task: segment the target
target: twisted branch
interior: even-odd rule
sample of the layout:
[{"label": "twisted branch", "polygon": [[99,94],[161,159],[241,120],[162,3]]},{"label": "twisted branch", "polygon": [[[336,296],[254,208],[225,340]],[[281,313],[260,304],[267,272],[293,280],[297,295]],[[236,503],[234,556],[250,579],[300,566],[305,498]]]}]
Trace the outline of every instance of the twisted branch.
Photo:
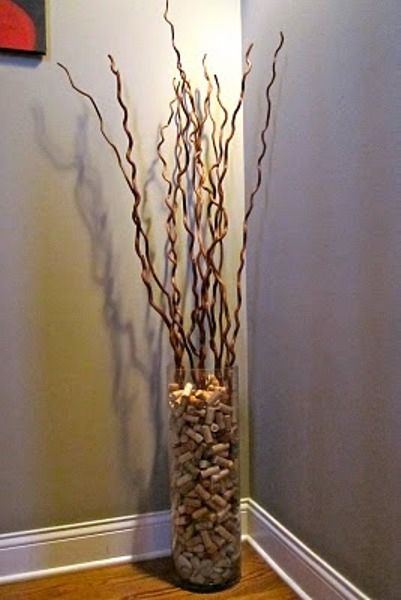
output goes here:
[{"label": "twisted branch", "polygon": [[[114,153],[117,163],[133,197],[132,216],[134,227],[134,247],[141,266],[141,276],[147,291],[149,304],[161,318],[167,329],[177,371],[182,368],[185,352],[192,371],[196,367],[205,368],[207,361],[207,348],[210,348],[216,371],[234,365],[236,357],[235,348],[240,326],[240,311],[242,304],[242,274],[244,268],[248,234],[248,224],[262,180],[262,163],[267,151],[266,137],[270,124],[272,106],[270,92],[276,78],[276,62],[284,43],[284,37],[282,33],[272,61],[272,74],[265,91],[266,103],[266,114],[261,136],[261,148],[257,161],[256,180],[245,211],[242,229],[242,242],[236,279],[236,305],[232,313],[223,273],[225,240],[229,230],[229,220],[224,186],[229,164],[231,144],[236,132],[238,115],[243,103],[247,80],[252,68],[251,59],[252,43],[245,52],[245,67],[242,75],[239,96],[231,116],[222,101],[220,84],[217,74],[210,78],[204,54],[202,62],[204,78],[207,88],[203,103],[193,91],[182,64],[181,54],[175,40],[175,28],[168,15],[169,0],[165,1],[164,19],[170,28],[172,45],[176,58],[177,79],[173,80],[174,97],[169,104],[169,115],[165,124],[160,127],[157,154],[161,167],[161,176],[166,185],[164,203],[167,210],[166,225],[166,274],[164,283],[157,273],[152,256],[149,237],[143,225],[141,210],[142,198],[137,181],[137,168],[134,156],[134,137],[129,125],[129,111],[123,95],[122,78],[112,55],[108,55],[111,71],[116,81],[116,98],[122,112],[122,126],[127,142],[124,158],[106,131],[102,114],[93,96],[75,84],[68,69],[61,63],[57,63],[65,71],[72,89],[88,99],[97,116],[101,134]],[[178,249],[180,223],[183,227],[187,253],[185,266],[190,272],[191,307],[188,314],[184,309],[186,297],[177,280],[181,258]],[[173,167],[169,168],[164,149],[169,128],[174,128]],[[217,108],[220,118],[213,114],[212,104]],[[160,302],[154,299],[154,287],[158,294]],[[185,323],[185,314],[189,323]]]},{"label": "twisted branch", "polygon": [[246,209],[243,225],[243,234],[242,245],[240,253],[239,267],[237,273],[237,304],[234,313],[234,317],[235,325],[230,346],[231,352],[231,356],[227,366],[232,366],[235,361],[235,345],[240,328],[240,318],[239,316],[242,303],[242,293],[241,282],[243,269],[245,264],[245,260],[248,232],[248,221],[254,207],[254,200],[256,195],[260,188],[262,180],[262,171],[261,166],[267,150],[266,135],[270,125],[272,104],[271,101],[270,92],[276,78],[276,66],[277,58],[284,44],[284,34],[280,31],[280,41],[274,53],[271,78],[265,90],[266,108],[265,122],[260,136],[261,140],[262,148],[257,161],[257,173],[256,182],[250,196],[248,208]]},{"label": "twisted branch", "polygon": [[[67,67],[61,63],[57,63],[65,72],[71,86],[75,91],[89,100],[98,118],[100,130],[103,137],[112,149],[117,159],[118,165],[130,190],[134,197],[134,206],[132,212],[132,218],[136,227],[135,244],[135,250],[140,261],[142,269],[140,274],[147,291],[149,304],[159,315],[166,326],[168,330],[171,344],[173,350],[176,365],[180,365],[180,349],[171,326],[172,322],[163,308],[156,303],[154,299],[153,289],[150,280],[150,274],[154,272],[153,267],[150,267],[149,243],[146,235],[142,227],[141,220],[138,210],[141,200],[141,195],[135,182],[135,177],[131,180],[125,170],[119,150],[105,131],[103,118],[100,110],[93,96],[76,85]],[[140,242],[141,235],[146,243],[146,252],[144,255],[141,249]]]}]

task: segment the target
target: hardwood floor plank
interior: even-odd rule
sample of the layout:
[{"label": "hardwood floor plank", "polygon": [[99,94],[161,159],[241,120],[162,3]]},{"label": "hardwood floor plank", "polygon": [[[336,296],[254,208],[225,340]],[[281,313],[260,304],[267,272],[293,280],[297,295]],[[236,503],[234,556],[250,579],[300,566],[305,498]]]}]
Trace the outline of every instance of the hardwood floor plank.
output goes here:
[{"label": "hardwood floor plank", "polygon": [[242,550],[242,577],[240,583],[228,590],[211,594],[198,594],[189,592],[176,587],[170,559],[166,558],[112,567],[106,567],[73,573],[52,576],[45,578],[0,586],[0,600],[154,600],[188,600],[212,598],[216,600],[295,600],[299,597],[270,569],[248,544],[244,544]]}]

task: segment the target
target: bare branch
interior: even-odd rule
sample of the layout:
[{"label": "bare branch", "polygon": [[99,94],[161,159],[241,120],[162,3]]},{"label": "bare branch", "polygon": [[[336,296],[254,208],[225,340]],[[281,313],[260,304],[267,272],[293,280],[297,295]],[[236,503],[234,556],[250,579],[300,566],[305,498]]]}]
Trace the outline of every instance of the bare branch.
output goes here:
[{"label": "bare branch", "polygon": [[265,92],[266,102],[266,113],[264,126],[261,133],[261,140],[262,148],[257,161],[257,176],[255,185],[251,193],[248,207],[246,210],[243,225],[243,236],[242,245],[240,253],[240,261],[237,276],[237,304],[234,313],[235,326],[230,346],[231,352],[231,357],[228,364],[231,366],[235,363],[235,345],[240,328],[240,320],[239,315],[242,303],[242,293],[241,282],[242,274],[245,263],[248,229],[248,221],[253,209],[255,196],[260,188],[262,180],[262,173],[261,166],[267,150],[266,135],[270,125],[272,104],[271,101],[270,92],[276,78],[276,66],[277,58],[284,44],[284,34],[280,31],[280,40],[274,54],[272,66],[272,75]]}]

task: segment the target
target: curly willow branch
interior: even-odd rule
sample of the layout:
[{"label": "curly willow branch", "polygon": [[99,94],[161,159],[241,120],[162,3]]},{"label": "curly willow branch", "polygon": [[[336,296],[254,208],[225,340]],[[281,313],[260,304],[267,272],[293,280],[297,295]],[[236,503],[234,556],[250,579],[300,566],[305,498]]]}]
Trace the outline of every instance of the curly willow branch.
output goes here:
[{"label": "curly willow branch", "polygon": [[[167,258],[171,265],[171,284],[173,289],[172,300],[172,317],[174,325],[178,330],[180,338],[187,353],[191,368],[194,368],[193,352],[187,339],[184,328],[184,321],[180,306],[182,295],[176,279],[178,264],[178,256],[176,247],[178,235],[177,234],[177,201],[176,194],[173,193],[174,187],[173,180],[169,177],[167,162],[162,152],[162,148],[165,142],[165,132],[173,121],[175,114],[174,106],[177,102],[177,94],[178,86],[173,82],[176,95],[170,103],[170,114],[166,124],[160,128],[160,139],[157,148],[158,157],[162,164],[162,177],[167,184],[167,194],[165,202],[168,212],[166,224],[166,230],[168,239],[169,247],[167,254]],[[175,146],[177,165],[180,160],[179,156],[180,144],[179,136],[177,136]]]},{"label": "curly willow branch", "polygon": [[133,137],[128,125],[128,120],[129,114],[128,109],[122,97],[122,83],[120,73],[115,64],[113,57],[109,55],[111,66],[111,71],[116,76],[117,88],[116,92],[117,100],[123,112],[123,129],[126,135],[128,142],[128,146],[126,154],[126,158],[132,170],[131,181],[135,200],[133,208],[133,213],[132,217],[137,227],[138,243],[142,237],[145,247],[145,258],[148,266],[147,268],[151,274],[159,289],[166,298],[170,307],[171,303],[171,299],[167,290],[162,283],[155,270],[153,264],[148,237],[143,228],[139,212],[139,208],[141,203],[141,196],[136,184],[136,176],[137,170],[136,165],[132,157],[132,153],[134,144]]},{"label": "curly willow branch", "polygon": [[[253,47],[252,43],[247,50],[245,57],[246,65],[241,81],[240,94],[237,104],[231,116],[231,130],[225,141],[223,151],[219,162],[223,164],[222,169],[219,173],[217,189],[218,189],[218,212],[219,230],[210,249],[211,257],[215,247],[219,247],[221,258],[218,271],[215,267],[213,260],[211,261],[219,291],[221,304],[219,321],[220,325],[220,350],[218,360],[219,365],[222,364],[224,352],[227,353],[226,362],[232,365],[235,359],[233,347],[229,344],[228,339],[229,334],[232,324],[228,301],[227,290],[221,276],[224,249],[223,245],[223,241],[227,234],[228,230],[228,218],[224,203],[225,198],[224,187],[224,182],[228,169],[229,154],[230,144],[236,133],[236,119],[242,105],[246,86],[246,81],[252,67],[249,57]],[[215,77],[218,91],[220,93],[220,85],[217,77]],[[223,314],[225,321],[225,325],[223,325]],[[220,105],[220,98],[218,97]]]},{"label": "curly willow branch", "polygon": [[[134,156],[134,137],[129,125],[129,111],[123,95],[122,79],[113,57],[108,55],[111,70],[116,82],[116,100],[122,111],[122,127],[127,143],[124,158],[105,129],[103,116],[93,96],[75,84],[67,67],[57,63],[65,72],[72,88],[90,102],[97,116],[101,134],[114,153],[120,170],[133,196],[132,220],[135,227],[134,247],[141,265],[141,277],[146,288],[150,306],[157,312],[167,329],[176,367],[182,368],[185,352],[191,369],[206,366],[209,346],[216,370],[234,365],[236,358],[235,348],[240,326],[240,312],[242,304],[241,280],[244,267],[248,233],[248,223],[262,180],[262,163],[267,150],[266,136],[270,126],[272,106],[270,92],[276,78],[276,61],[284,42],[284,35],[280,32],[280,40],[273,57],[271,78],[265,90],[266,110],[264,125],[260,136],[261,148],[257,161],[257,176],[245,212],[242,229],[242,242],[236,279],[236,309],[231,311],[226,284],[223,275],[225,240],[230,227],[224,186],[229,164],[231,143],[236,133],[237,118],[243,104],[247,80],[252,68],[250,57],[253,45],[248,46],[245,56],[245,67],[242,75],[239,96],[231,115],[223,103],[219,79],[214,74],[214,86],[207,68],[205,54],[202,61],[204,80],[208,87],[202,103],[199,92],[194,93],[182,64],[181,54],[176,43],[174,25],[168,16],[169,0],[165,0],[164,18],[171,31],[171,45],[175,53],[178,76],[173,81],[174,96],[169,105],[170,112],[166,122],[160,127],[157,154],[161,167],[161,176],[166,185],[164,202],[166,209],[166,247],[165,284],[157,273],[152,257],[149,238],[144,226],[141,213],[142,197],[137,185],[137,168]],[[180,261],[178,227],[182,224],[187,254],[184,266],[189,273],[191,305],[189,310],[184,310],[186,296],[178,281]],[[169,127],[173,128],[173,164],[170,168],[164,151]],[[157,292],[159,302],[154,299],[154,287]],[[213,106],[217,108],[218,116],[213,113]],[[184,314],[189,322],[186,326]]]},{"label": "curly willow branch", "polygon": [[111,140],[104,128],[104,121],[96,102],[92,96],[87,92],[78,87],[73,80],[71,75],[67,67],[61,62],[57,62],[57,64],[60,68],[64,70],[71,86],[76,92],[85,97],[89,100],[98,118],[99,122],[100,130],[103,137],[107,143],[112,149],[115,155],[120,169],[126,182],[130,189],[133,194],[133,188],[132,183],[123,166],[122,159],[117,147]]},{"label": "curly willow branch", "polygon": [[[164,309],[155,302],[154,298],[153,289],[150,280],[151,275],[156,276],[156,280],[160,285],[160,281],[155,274],[150,257],[149,241],[142,227],[141,218],[139,212],[139,206],[141,202],[141,195],[135,183],[135,177],[131,180],[125,171],[120,153],[117,147],[105,131],[103,118],[100,110],[93,96],[76,85],[67,67],[61,63],[57,63],[66,73],[71,86],[75,91],[89,100],[98,118],[100,130],[103,137],[114,152],[120,169],[129,188],[134,197],[134,204],[132,212],[132,218],[136,227],[135,242],[135,250],[140,261],[142,269],[140,274],[147,291],[149,304],[159,315],[169,331],[169,336],[174,355],[176,365],[180,365],[181,361],[182,351],[172,328],[172,323]],[[142,252],[140,244],[141,236],[145,242],[145,254]],[[121,96],[118,102],[122,103]],[[120,86],[118,94],[120,94],[121,88]]]},{"label": "curly willow branch", "polygon": [[277,58],[284,44],[284,34],[280,31],[280,41],[274,53],[271,78],[266,88],[265,94],[267,107],[264,126],[260,135],[262,148],[257,161],[257,176],[255,185],[251,193],[247,210],[246,209],[243,225],[243,234],[242,247],[240,253],[240,262],[237,274],[237,304],[234,313],[235,326],[230,346],[231,350],[231,358],[228,364],[231,367],[235,361],[235,345],[240,328],[240,320],[239,316],[242,303],[242,295],[241,282],[242,274],[245,263],[245,259],[248,231],[248,221],[254,207],[254,200],[256,195],[260,188],[262,180],[262,171],[261,166],[267,150],[266,135],[270,125],[272,104],[270,94],[271,89],[276,79],[276,66]]},{"label": "curly willow branch", "polygon": [[[176,117],[177,130],[176,147],[176,164],[177,172],[176,179],[175,198],[180,197],[181,201],[183,221],[184,229],[188,237],[188,258],[190,262],[192,283],[191,287],[193,304],[194,307],[191,312],[191,323],[190,330],[185,337],[193,355],[199,358],[199,352],[192,338],[193,333],[196,327],[197,320],[196,318],[200,303],[198,288],[198,281],[199,277],[197,269],[196,254],[196,236],[191,223],[190,204],[190,200],[185,183],[185,177],[188,173],[191,157],[192,147],[190,127],[193,122],[191,118],[191,114],[186,105],[185,94],[187,93],[183,82],[181,86],[176,88],[177,99],[178,103]],[[184,156],[184,161],[181,163],[177,153],[178,149],[182,149]],[[176,199],[176,211],[178,207],[178,202]]]}]

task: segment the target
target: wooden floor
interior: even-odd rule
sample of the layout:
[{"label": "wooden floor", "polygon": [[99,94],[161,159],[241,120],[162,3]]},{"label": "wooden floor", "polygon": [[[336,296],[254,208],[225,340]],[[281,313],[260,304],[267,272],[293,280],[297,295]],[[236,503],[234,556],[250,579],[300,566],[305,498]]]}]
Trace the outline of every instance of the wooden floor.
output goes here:
[{"label": "wooden floor", "polygon": [[211,598],[218,600],[295,600],[299,597],[288,587],[279,578],[261,559],[248,544],[244,544],[242,552],[242,578],[239,584],[226,591],[210,594],[195,594],[175,588],[170,559],[166,558],[132,564],[81,571],[77,573],[58,575],[26,582],[10,584],[0,586],[0,600],[118,600],[155,599],[180,600],[200,598],[204,600]]}]

